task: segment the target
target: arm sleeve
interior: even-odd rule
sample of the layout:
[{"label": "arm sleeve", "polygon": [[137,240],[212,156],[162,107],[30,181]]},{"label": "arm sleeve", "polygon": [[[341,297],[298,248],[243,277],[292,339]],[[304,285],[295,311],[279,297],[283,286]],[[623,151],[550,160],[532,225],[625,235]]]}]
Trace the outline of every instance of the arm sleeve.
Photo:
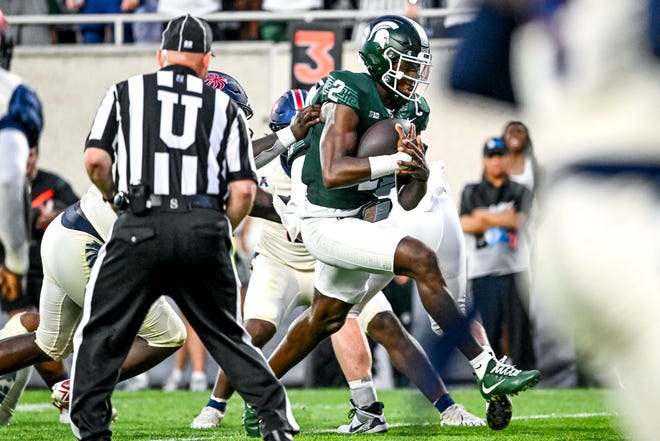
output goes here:
[{"label": "arm sleeve", "polygon": [[272,147],[259,153],[255,158],[255,162],[257,169],[262,167],[270,162],[282,153],[286,152],[288,147],[283,145],[279,139],[274,142]]},{"label": "arm sleeve", "polygon": [[26,217],[25,182],[25,171],[29,149],[28,141],[23,132],[17,129],[2,129],[0,135],[0,186],[0,239],[5,249],[5,266],[11,271],[18,274],[23,274],[27,271],[28,261],[28,237]]}]

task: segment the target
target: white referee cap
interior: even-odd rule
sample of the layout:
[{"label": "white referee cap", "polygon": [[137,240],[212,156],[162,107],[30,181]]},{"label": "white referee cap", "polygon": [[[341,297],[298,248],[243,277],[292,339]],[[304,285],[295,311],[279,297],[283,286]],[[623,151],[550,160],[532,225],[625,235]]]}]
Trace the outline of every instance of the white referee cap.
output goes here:
[{"label": "white referee cap", "polygon": [[208,23],[202,19],[188,14],[173,19],[168,23],[162,34],[161,49],[183,52],[204,53],[211,51],[212,35],[212,31]]}]

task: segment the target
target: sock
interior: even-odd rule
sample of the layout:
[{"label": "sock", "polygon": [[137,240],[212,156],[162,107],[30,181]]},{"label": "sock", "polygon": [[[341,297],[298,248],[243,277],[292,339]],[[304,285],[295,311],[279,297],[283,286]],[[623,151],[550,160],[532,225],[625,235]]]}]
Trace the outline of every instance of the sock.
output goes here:
[{"label": "sock", "polygon": [[212,394],[210,398],[208,401],[206,406],[211,407],[223,413],[225,413],[227,403],[225,399],[214,397]]},{"label": "sock", "polygon": [[469,361],[478,379],[481,380],[483,377],[485,375],[488,363],[493,358],[489,352],[485,348],[478,356],[473,359]]},{"label": "sock", "polygon": [[[33,372],[33,365],[17,371],[0,376],[0,425],[8,425],[18,402]],[[5,338],[13,336],[25,334],[27,331],[20,321],[20,317],[23,313],[13,316],[0,331],[0,338]]]},{"label": "sock", "polygon": [[496,358],[495,354],[492,348],[488,343],[480,345],[483,347],[484,351],[485,350],[490,354],[492,358]]},{"label": "sock", "polygon": [[18,371],[0,376],[0,425],[8,425],[18,402],[26,386],[29,381],[33,371],[33,366],[29,366]]},{"label": "sock", "polygon": [[436,400],[433,404],[436,409],[441,413],[445,410],[451,406],[455,404],[449,393],[445,393]]},{"label": "sock", "polygon": [[369,406],[378,400],[374,384],[371,377],[366,377],[362,379],[349,382],[349,386],[352,398],[355,404],[359,408],[363,408]]}]

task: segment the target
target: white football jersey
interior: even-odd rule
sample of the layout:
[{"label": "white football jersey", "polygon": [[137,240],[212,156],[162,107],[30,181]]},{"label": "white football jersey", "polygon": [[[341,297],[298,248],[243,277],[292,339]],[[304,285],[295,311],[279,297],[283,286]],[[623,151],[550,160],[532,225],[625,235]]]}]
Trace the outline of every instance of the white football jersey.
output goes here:
[{"label": "white football jersey", "polygon": [[109,204],[103,201],[103,197],[100,191],[96,186],[92,185],[84,195],[80,198],[80,206],[83,212],[96,231],[99,233],[104,242],[106,242],[110,234],[113,224],[118,217]]},{"label": "white football jersey", "polygon": [[[262,232],[254,250],[296,269],[305,271],[314,269],[315,260],[308,252],[303,243],[293,243],[288,239],[286,229],[279,223],[258,219],[262,226]],[[279,157],[257,170],[257,180],[260,188],[270,194],[289,196],[291,192],[291,180],[283,169]]]}]

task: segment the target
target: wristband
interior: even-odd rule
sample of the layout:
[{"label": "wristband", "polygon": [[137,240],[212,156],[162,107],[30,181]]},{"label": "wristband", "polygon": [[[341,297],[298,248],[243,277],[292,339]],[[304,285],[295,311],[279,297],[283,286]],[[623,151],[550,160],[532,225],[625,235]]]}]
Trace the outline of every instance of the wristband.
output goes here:
[{"label": "wristband", "polygon": [[275,132],[278,138],[286,148],[290,147],[292,145],[297,141],[290,127],[286,127],[282,129]]},{"label": "wristband", "polygon": [[406,168],[405,166],[401,166],[396,162],[400,160],[408,162],[412,160],[411,156],[403,152],[398,152],[391,155],[372,156],[368,157],[371,170],[371,180],[372,180],[391,174],[396,170]]}]

